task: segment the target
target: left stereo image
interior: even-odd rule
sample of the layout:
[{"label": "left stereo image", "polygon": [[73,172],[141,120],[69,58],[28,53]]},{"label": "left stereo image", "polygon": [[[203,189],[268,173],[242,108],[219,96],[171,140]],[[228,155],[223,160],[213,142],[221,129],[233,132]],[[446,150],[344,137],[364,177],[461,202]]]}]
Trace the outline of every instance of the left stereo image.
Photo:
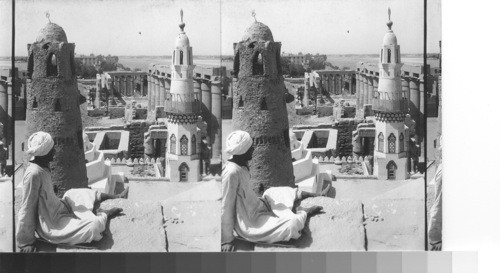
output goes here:
[{"label": "left stereo image", "polygon": [[[78,1],[15,2],[14,55],[10,53],[12,45],[6,47],[1,61],[0,118],[3,125],[0,154],[2,173],[7,173],[1,184],[0,252],[220,252],[221,178],[222,167],[221,150],[221,101],[228,88],[226,69],[220,65],[219,2],[159,3],[151,1],[88,1],[83,4]],[[2,31],[10,36],[12,26],[2,20]],[[12,3],[1,2],[3,12],[12,10]],[[203,17],[213,18],[205,24],[199,21]],[[14,127],[15,138],[10,137]]]}]

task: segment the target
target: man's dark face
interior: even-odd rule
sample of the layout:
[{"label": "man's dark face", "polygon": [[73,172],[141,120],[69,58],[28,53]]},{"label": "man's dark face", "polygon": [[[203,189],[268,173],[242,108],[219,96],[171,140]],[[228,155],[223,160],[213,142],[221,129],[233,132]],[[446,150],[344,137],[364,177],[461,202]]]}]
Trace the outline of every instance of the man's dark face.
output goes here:
[{"label": "man's dark face", "polygon": [[250,161],[252,159],[252,155],[254,150],[254,148],[252,145],[244,155],[243,153],[243,157],[247,160]]},{"label": "man's dark face", "polygon": [[53,161],[55,153],[55,147],[52,147],[52,148],[48,154],[46,155],[47,159],[46,157],[47,162],[49,162]]}]

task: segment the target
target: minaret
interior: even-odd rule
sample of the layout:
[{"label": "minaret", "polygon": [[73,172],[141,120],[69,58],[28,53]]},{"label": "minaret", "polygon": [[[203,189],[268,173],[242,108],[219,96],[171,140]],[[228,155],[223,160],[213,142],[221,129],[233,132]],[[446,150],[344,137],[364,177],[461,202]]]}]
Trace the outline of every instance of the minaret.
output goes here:
[{"label": "minaret", "polygon": [[68,43],[64,30],[56,24],[49,22],[40,32],[35,43],[28,45],[28,78],[27,111],[26,118],[27,130],[26,139],[33,133],[39,131],[45,131],[53,137],[55,144],[55,155],[54,160],[51,164],[52,179],[56,188],[56,193],[60,196],[72,188],[84,188],[88,186],[83,146],[82,125],[79,96],[75,72],[74,57],[75,43]]},{"label": "minaret", "polygon": [[391,28],[393,23],[390,20],[390,8],[389,10],[388,31],[384,37],[383,42],[383,47],[381,51],[379,67],[379,78],[378,91],[374,92],[373,105],[373,109],[375,113],[375,125],[376,129],[374,159],[374,174],[380,179],[395,179],[402,180],[408,178],[407,164],[409,145],[409,133],[404,123],[406,113],[408,112],[408,95],[402,91],[401,78],[401,69],[402,65],[400,57],[400,48],[397,43],[397,39]]},{"label": "minaret", "polygon": [[166,95],[165,111],[167,116],[167,123],[168,133],[166,159],[166,176],[172,181],[186,181],[195,182],[201,180],[200,173],[200,146],[201,136],[197,134],[197,123],[200,106],[199,98],[194,94],[193,77],[193,68],[194,70],[192,49],[187,36],[184,31],[185,24],[183,21],[183,12],[181,9],[181,23],[179,26],[181,31],[176,38],[171,67],[172,75],[170,93]]},{"label": "minaret", "polygon": [[274,42],[272,33],[268,26],[260,22],[255,21],[245,32],[241,42],[234,44],[235,55],[234,62],[234,74],[237,79],[233,97],[233,130],[245,130],[252,136],[254,145],[253,158],[250,163],[250,170],[254,191],[259,194],[264,190],[272,186],[294,186],[292,159],[290,149],[289,128],[285,97],[285,90],[280,61],[280,56],[281,42]]}]

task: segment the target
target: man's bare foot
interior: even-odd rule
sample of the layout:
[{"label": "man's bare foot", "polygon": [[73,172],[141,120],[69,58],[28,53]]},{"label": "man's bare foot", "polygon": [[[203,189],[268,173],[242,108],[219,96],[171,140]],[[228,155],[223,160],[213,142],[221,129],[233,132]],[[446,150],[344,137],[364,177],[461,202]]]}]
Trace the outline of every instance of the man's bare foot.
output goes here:
[{"label": "man's bare foot", "polygon": [[103,209],[98,211],[105,213],[108,217],[108,219],[110,219],[115,217],[119,215],[124,210],[121,208],[112,208],[108,210],[105,210]]},{"label": "man's bare foot", "polygon": [[118,198],[122,198],[126,199],[128,196],[129,188],[128,186],[119,194],[115,196]]},{"label": "man's bare foot", "polygon": [[319,206],[311,206],[313,207],[305,208],[304,209],[304,210],[307,214],[307,216],[311,216],[318,213],[322,211],[323,207]]},{"label": "man's bare foot", "polygon": [[329,192],[331,188],[331,184],[328,184],[326,188],[321,192],[320,196],[322,196],[327,197],[328,193]]},{"label": "man's bare foot", "polygon": [[431,244],[431,251],[441,251],[442,247],[442,243],[441,242],[437,242],[439,243]]}]

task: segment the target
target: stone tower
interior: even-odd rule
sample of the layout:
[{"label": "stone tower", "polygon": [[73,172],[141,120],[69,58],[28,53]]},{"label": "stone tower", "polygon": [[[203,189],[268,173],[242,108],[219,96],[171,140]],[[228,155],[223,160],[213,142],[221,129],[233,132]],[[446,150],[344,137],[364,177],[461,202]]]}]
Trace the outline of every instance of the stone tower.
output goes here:
[{"label": "stone tower", "polygon": [[65,32],[59,25],[49,22],[40,32],[35,43],[28,45],[28,77],[27,112],[26,117],[27,131],[26,140],[33,132],[42,131],[50,133],[54,140],[56,150],[54,160],[51,164],[52,178],[56,189],[56,193],[60,196],[70,188],[81,188],[88,187],[83,146],[82,129],[82,122],[80,112],[80,103],[75,72],[74,57],[75,43],[68,43]]},{"label": "stone tower", "polygon": [[375,138],[374,161],[374,174],[380,179],[395,179],[402,180],[408,178],[407,164],[409,147],[409,132],[404,122],[408,109],[408,95],[402,91],[401,76],[401,68],[403,64],[401,63],[400,48],[397,42],[397,39],[391,28],[393,23],[390,20],[390,9],[389,12],[389,21],[387,25],[389,29],[383,40],[383,47],[381,51],[379,67],[379,78],[378,91],[374,92],[373,103],[373,108],[375,115],[375,127],[376,131]]},{"label": "stone tower", "polygon": [[234,75],[237,79],[233,99],[233,130],[245,130],[252,136],[254,145],[253,159],[250,163],[250,172],[252,177],[253,189],[258,193],[272,186],[294,186],[294,179],[289,136],[289,128],[285,98],[285,87],[281,69],[280,56],[281,43],[273,41],[273,36],[269,27],[262,23],[256,21],[246,30],[241,42],[234,44],[235,55],[234,62]]},{"label": "stone tower", "polygon": [[176,39],[174,53],[173,51],[171,69],[172,75],[170,93],[166,95],[165,110],[167,118],[168,137],[167,141],[166,164],[166,176],[172,181],[186,181],[195,182],[201,180],[200,171],[200,155],[201,149],[200,145],[201,137],[197,131],[197,124],[200,105],[199,97],[194,95],[193,74],[193,55],[189,40],[184,31],[185,24],[182,20],[182,10],[181,12],[181,23],[179,26],[181,30]]}]

